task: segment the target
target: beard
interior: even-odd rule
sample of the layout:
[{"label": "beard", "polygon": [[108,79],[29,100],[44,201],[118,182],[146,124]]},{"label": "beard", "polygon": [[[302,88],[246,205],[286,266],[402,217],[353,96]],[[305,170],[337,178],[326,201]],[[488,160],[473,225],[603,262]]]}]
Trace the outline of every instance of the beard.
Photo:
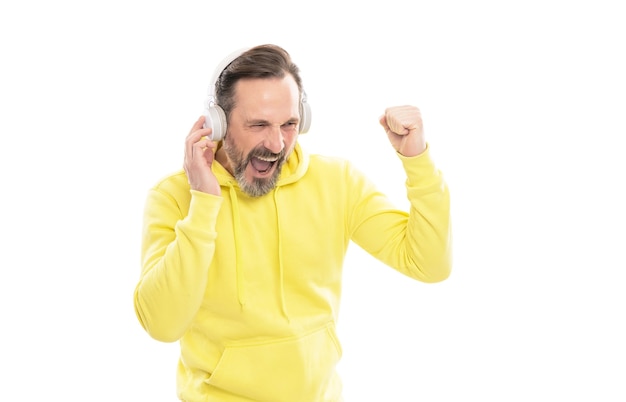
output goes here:
[{"label": "beard", "polygon": [[[265,195],[275,188],[284,163],[288,156],[284,148],[277,154],[272,152],[261,145],[253,149],[246,155],[239,149],[230,138],[227,134],[224,139],[223,149],[230,161],[233,175],[242,191],[251,197],[259,197]],[[274,164],[274,171],[270,177],[264,178],[253,177],[251,183],[246,179],[245,172],[252,159],[256,157],[259,158],[277,158]]]}]

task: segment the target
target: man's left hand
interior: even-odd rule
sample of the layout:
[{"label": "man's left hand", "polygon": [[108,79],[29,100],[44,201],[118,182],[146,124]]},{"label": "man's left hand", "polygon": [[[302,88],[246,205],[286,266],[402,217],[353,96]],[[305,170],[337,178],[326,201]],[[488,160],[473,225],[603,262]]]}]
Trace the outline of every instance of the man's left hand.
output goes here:
[{"label": "man's left hand", "polygon": [[420,110],[414,106],[407,105],[403,106],[396,106],[387,108],[384,115],[380,117],[380,123],[385,130],[392,145],[397,152],[406,157],[416,156],[424,152],[426,148],[426,143],[423,131],[423,125]]}]

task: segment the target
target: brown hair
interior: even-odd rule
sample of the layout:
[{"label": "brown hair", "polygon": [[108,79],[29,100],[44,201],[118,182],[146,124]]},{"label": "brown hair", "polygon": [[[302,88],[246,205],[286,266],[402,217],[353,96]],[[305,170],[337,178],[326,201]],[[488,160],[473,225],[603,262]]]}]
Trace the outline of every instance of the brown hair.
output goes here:
[{"label": "brown hair", "polygon": [[231,112],[235,105],[235,85],[239,80],[249,78],[283,78],[286,74],[290,74],[294,79],[299,89],[301,95],[303,91],[301,79],[299,69],[292,61],[290,56],[287,51],[277,45],[268,44],[256,46],[247,50],[229,64],[221,73],[215,83],[215,89],[216,103],[223,109],[228,121]]}]

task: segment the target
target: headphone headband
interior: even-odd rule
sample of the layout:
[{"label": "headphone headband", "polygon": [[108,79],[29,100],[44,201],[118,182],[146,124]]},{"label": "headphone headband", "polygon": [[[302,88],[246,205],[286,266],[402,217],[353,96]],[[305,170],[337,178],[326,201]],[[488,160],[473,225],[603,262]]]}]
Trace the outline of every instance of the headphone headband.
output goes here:
[{"label": "headphone headband", "polygon": [[214,71],[210,83],[209,87],[207,91],[208,96],[214,100],[216,95],[215,92],[215,86],[219,78],[224,70],[236,59],[251,48],[242,48],[231,53],[220,62]]}]

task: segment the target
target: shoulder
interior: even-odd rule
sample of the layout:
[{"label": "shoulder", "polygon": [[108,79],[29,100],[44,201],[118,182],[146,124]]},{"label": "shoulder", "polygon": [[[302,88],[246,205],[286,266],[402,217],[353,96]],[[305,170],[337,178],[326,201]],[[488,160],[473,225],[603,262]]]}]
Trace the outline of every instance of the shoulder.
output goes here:
[{"label": "shoulder", "polygon": [[351,161],[349,159],[342,157],[317,154],[310,155],[310,170],[325,173],[331,173],[336,175],[359,176],[363,175],[362,171]]},{"label": "shoulder", "polygon": [[310,156],[310,161],[307,174],[308,178],[314,180],[322,182],[326,186],[335,186],[335,188],[342,188],[348,192],[354,186],[361,186],[367,179],[361,170],[359,170],[351,160],[341,157],[316,154]]},{"label": "shoulder", "polygon": [[162,177],[153,185],[153,189],[158,190],[166,190],[171,188],[188,187],[188,181],[185,172],[181,168],[181,170],[174,172],[168,174]]},{"label": "shoulder", "polygon": [[186,174],[182,168],[179,171],[173,172],[166,175],[161,178],[152,186],[151,191],[163,194],[164,195],[178,200],[182,197],[189,198],[190,188]]},{"label": "shoulder", "polygon": [[344,158],[333,156],[317,154],[311,154],[309,158],[309,169],[337,171],[344,170],[350,167],[351,164],[350,161]]}]

